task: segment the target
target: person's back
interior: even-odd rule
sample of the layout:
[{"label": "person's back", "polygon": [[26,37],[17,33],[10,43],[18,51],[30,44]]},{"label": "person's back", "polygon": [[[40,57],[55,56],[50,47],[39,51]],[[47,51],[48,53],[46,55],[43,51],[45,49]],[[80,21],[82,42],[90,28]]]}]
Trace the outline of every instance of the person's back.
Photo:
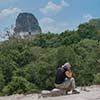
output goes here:
[{"label": "person's back", "polygon": [[56,84],[60,84],[64,82],[66,77],[64,73],[66,72],[61,68],[58,68],[57,70],[55,82]]}]

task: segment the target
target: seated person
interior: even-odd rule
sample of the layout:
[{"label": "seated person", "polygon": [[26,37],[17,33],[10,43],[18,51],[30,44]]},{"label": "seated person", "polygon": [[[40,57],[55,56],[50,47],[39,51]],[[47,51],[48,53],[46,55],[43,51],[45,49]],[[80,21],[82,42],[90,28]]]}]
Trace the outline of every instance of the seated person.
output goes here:
[{"label": "seated person", "polygon": [[69,63],[66,63],[59,68],[58,69],[56,75],[55,82],[55,86],[56,88],[66,90],[66,94],[67,92],[72,90],[72,93],[76,94],[74,93],[79,93],[79,92],[75,90],[75,79],[72,77],[71,66]]}]

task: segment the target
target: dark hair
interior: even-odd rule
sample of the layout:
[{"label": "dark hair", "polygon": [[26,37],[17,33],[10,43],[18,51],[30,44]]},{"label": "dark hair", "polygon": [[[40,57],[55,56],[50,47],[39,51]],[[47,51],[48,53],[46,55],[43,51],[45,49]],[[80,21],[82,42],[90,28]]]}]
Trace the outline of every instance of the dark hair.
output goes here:
[{"label": "dark hair", "polygon": [[67,66],[63,66],[63,68],[66,72],[68,69],[68,67]]}]

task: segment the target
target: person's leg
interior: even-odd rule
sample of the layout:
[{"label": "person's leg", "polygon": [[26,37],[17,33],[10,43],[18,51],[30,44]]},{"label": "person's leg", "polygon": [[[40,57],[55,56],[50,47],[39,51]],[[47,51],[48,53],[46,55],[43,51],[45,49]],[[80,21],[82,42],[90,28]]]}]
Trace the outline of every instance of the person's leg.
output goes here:
[{"label": "person's leg", "polygon": [[59,89],[65,90],[67,92],[73,89],[74,89],[75,85],[75,83],[74,78],[68,79],[67,77],[64,82],[60,84],[55,84],[55,87]]},{"label": "person's leg", "polygon": [[64,89],[65,87],[63,83],[61,84],[55,84],[55,87],[59,89]]},{"label": "person's leg", "polygon": [[55,86],[58,90],[59,88],[61,92],[61,94],[65,95],[66,93],[66,91],[63,83],[61,84],[55,84]]},{"label": "person's leg", "polygon": [[74,78],[68,79],[66,78],[64,82],[62,84],[56,85],[56,88],[63,89],[61,90],[65,90],[67,91],[65,92],[72,91],[73,94],[78,93],[79,93],[79,92],[75,90],[75,86],[76,88],[75,83],[75,79]]},{"label": "person's leg", "polygon": [[75,83],[75,79],[73,78],[71,78],[71,81],[72,89],[71,89],[73,94],[79,94],[80,92],[75,89],[76,87]]},{"label": "person's leg", "polygon": [[74,91],[75,87],[75,82],[74,78],[68,79],[67,77],[64,82],[60,84],[55,84],[55,87],[61,89],[72,90],[73,89]]},{"label": "person's leg", "polygon": [[76,90],[75,91],[76,86],[75,83],[75,79],[73,78],[69,79],[68,78],[65,82],[65,87],[67,92],[70,91],[72,91],[73,95],[74,94],[81,93],[79,92]]},{"label": "person's leg", "polygon": [[76,79],[72,78],[69,80],[71,81],[71,85],[72,89],[71,88],[72,91],[75,90],[76,85],[75,84],[75,80]]},{"label": "person's leg", "polygon": [[71,85],[71,81],[68,79],[66,79],[63,83],[59,84],[55,84],[55,87],[62,90],[69,91],[70,91],[70,87],[73,87]]}]

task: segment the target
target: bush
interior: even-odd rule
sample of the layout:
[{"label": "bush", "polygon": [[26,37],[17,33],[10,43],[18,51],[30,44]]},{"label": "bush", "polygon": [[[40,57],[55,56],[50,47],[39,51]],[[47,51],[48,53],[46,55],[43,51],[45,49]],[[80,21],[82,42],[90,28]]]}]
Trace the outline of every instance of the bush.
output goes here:
[{"label": "bush", "polygon": [[3,94],[10,95],[14,94],[18,94],[25,93],[23,94],[28,93],[37,92],[37,87],[33,84],[29,82],[25,79],[22,77],[13,77],[12,81],[6,86],[5,86],[3,90]]},{"label": "bush", "polygon": [[5,82],[3,74],[0,72],[0,93],[3,91],[1,91],[5,85]]},{"label": "bush", "polygon": [[94,81],[96,84],[100,84],[100,73],[97,73],[95,76]]}]

